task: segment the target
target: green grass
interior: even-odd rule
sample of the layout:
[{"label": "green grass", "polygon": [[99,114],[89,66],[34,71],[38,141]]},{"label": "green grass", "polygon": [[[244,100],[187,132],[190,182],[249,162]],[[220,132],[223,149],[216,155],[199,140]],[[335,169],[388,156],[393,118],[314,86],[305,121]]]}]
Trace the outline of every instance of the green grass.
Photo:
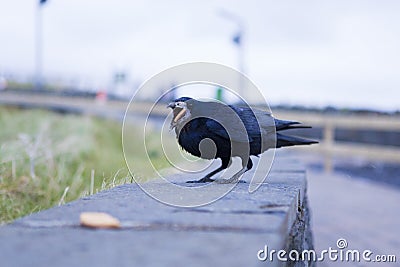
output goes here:
[{"label": "green grass", "polygon": [[[91,117],[70,115],[62,115],[40,110],[22,110],[0,107],[0,224],[5,223],[22,216],[63,203],[68,202],[89,194],[124,183],[132,182],[123,156],[121,142],[121,124],[113,121],[104,120]],[[132,136],[125,146],[125,150],[128,162],[135,162],[135,176],[147,179],[154,175],[146,164],[147,158],[139,148],[143,146],[141,139]],[[158,143],[150,141],[159,137],[157,133],[149,134],[149,154],[158,169],[165,168],[169,166],[163,157]],[[128,125],[128,133],[139,133],[142,129]],[[94,187],[91,189],[91,175],[94,171]]]}]

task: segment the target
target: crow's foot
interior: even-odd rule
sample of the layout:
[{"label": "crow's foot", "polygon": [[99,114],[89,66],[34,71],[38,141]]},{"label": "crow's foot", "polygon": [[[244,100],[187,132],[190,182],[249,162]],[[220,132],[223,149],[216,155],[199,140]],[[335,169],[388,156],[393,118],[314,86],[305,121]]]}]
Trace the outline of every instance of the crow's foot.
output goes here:
[{"label": "crow's foot", "polygon": [[203,183],[214,182],[214,179],[208,178],[209,177],[205,177],[199,180],[194,180],[188,181],[185,183]]},{"label": "crow's foot", "polygon": [[240,183],[244,183],[246,182],[239,179],[247,170],[248,170],[246,166],[245,166],[231,177],[232,178],[227,179],[223,179],[215,180],[216,183],[223,184],[229,184]]}]

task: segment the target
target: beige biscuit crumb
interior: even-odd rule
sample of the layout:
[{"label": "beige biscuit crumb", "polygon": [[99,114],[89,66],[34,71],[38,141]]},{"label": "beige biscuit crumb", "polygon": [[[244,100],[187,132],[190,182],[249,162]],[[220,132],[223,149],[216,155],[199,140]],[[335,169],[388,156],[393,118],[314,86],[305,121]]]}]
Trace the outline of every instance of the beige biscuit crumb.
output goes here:
[{"label": "beige biscuit crumb", "polygon": [[81,226],[83,226],[93,228],[120,228],[120,221],[117,219],[106,213],[98,212],[82,212],[80,215],[80,222]]}]

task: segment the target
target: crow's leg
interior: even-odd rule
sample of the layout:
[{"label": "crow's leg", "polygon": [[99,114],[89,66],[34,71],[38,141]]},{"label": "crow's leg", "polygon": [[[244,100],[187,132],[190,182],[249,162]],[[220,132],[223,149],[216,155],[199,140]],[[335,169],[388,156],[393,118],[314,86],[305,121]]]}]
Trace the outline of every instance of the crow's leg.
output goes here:
[{"label": "crow's leg", "polygon": [[215,180],[216,183],[223,184],[234,183],[241,182],[243,182],[239,180],[242,175],[246,172],[252,168],[253,164],[252,160],[249,158],[248,157],[247,165],[245,165],[245,162],[242,158],[242,169],[240,170],[236,173],[230,178],[229,179],[225,179]]},{"label": "crow's leg", "polygon": [[222,158],[222,164],[220,167],[213,171],[207,174],[206,176],[199,180],[187,181],[187,183],[203,183],[212,182],[216,180],[210,178],[219,172],[227,168],[230,164],[230,158]]}]

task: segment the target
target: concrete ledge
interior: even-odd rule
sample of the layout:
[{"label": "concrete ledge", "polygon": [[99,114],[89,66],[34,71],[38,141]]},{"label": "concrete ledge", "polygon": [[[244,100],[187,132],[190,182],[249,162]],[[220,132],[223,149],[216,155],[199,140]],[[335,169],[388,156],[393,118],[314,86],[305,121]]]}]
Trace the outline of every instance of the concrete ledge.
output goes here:
[{"label": "concrete ledge", "polygon": [[[239,184],[227,195],[218,201],[206,206],[197,208],[175,208],[160,203],[147,196],[136,184],[127,184],[57,207],[22,218],[9,225],[0,228],[0,255],[3,266],[207,266],[286,266],[279,262],[262,262],[257,259],[257,252],[266,245],[271,249],[295,249],[312,248],[312,243],[306,194],[306,179],[304,170],[299,164],[288,158],[280,157],[264,184],[253,194],[248,194],[248,184]],[[79,214],[84,211],[100,211],[109,213],[121,220],[122,230],[91,230],[79,226]],[[154,182],[154,190],[161,190],[160,183]],[[221,186],[215,183],[210,189]]]}]

